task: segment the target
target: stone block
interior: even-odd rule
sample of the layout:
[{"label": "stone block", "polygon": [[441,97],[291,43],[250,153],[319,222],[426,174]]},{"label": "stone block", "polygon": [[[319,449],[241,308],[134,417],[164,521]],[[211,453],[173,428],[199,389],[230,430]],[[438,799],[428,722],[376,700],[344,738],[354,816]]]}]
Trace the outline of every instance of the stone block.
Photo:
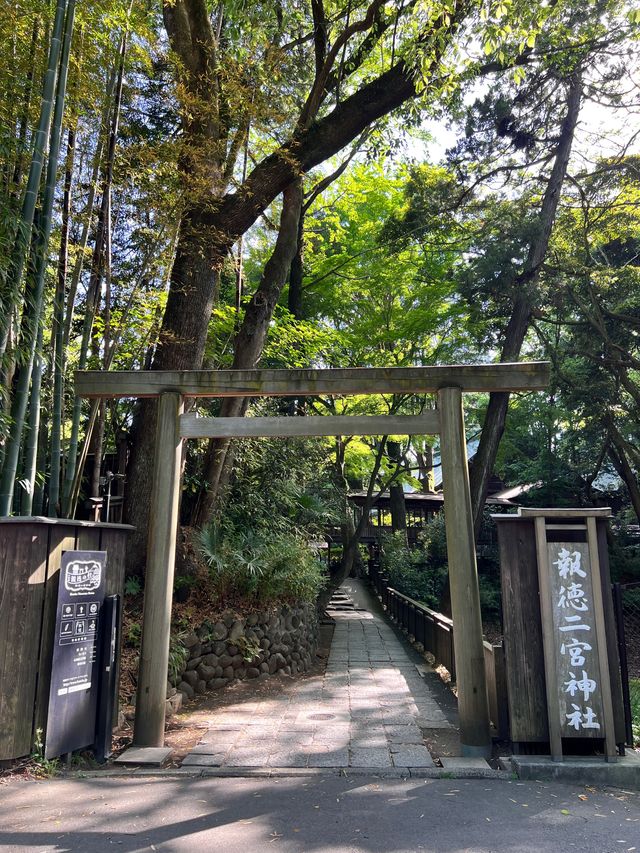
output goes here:
[{"label": "stone block", "polygon": [[182,644],[188,649],[195,645],[199,643],[199,638],[196,632],[192,631],[183,639]]},{"label": "stone block", "polygon": [[197,672],[201,679],[208,681],[214,678],[216,673],[216,666],[208,666],[203,662],[197,667]]},{"label": "stone block", "polygon": [[229,632],[229,640],[233,643],[237,641],[244,633],[244,622],[241,620],[236,620],[232,625]]},{"label": "stone block", "polygon": [[193,669],[184,672],[182,677],[182,681],[187,683],[194,689],[199,679],[197,672]]},{"label": "stone block", "polygon": [[163,765],[172,753],[172,749],[168,747],[130,747],[115,759],[114,763],[121,764],[134,764],[144,766],[154,766],[158,767]]},{"label": "stone block", "polygon": [[228,633],[228,629],[226,625],[222,622],[217,622],[213,627],[212,632],[212,636],[217,640],[221,640],[226,639]]}]

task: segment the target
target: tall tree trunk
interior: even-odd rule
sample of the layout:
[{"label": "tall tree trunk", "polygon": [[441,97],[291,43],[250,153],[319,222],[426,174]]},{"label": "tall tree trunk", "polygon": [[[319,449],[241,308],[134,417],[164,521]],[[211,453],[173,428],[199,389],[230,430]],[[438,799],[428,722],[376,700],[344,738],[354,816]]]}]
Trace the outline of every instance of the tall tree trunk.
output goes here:
[{"label": "tall tree trunk", "polygon": [[302,286],[304,270],[304,238],[305,218],[303,209],[299,219],[296,251],[291,266],[289,279],[288,302],[288,310],[296,320],[301,320],[303,315],[303,293]]},{"label": "tall tree trunk", "polygon": [[406,539],[407,523],[406,508],[404,490],[402,484],[398,483],[394,483],[389,486],[391,521],[393,532],[403,532]]},{"label": "tall tree trunk", "polygon": [[616,435],[610,433],[611,443],[608,453],[614,467],[626,486],[635,513],[640,523],[640,489],[637,478],[634,473],[629,463],[622,443],[618,441]]},{"label": "tall tree trunk", "polygon": [[[17,132],[17,144],[16,157],[12,179],[12,189],[11,194],[13,198],[19,197],[26,157],[26,143],[29,114],[33,87],[33,67],[30,67],[27,73],[22,101],[22,107],[18,121]],[[30,52],[31,57],[35,57],[40,27],[39,17],[35,17],[33,25]]]},{"label": "tall tree trunk", "polygon": [[[273,252],[265,266],[259,286],[247,308],[234,345],[233,369],[249,369],[255,367],[262,353],[275,306],[286,282],[297,246],[298,225],[302,203],[302,179],[298,179],[284,191],[279,231]],[[205,457],[204,472],[207,488],[199,500],[193,523],[201,528],[211,516],[217,499],[231,442],[227,440],[211,440]],[[241,416],[246,409],[246,401],[242,398],[225,398],[221,405],[220,417]]]},{"label": "tall tree trunk", "polygon": [[64,325],[63,344],[64,350],[68,346],[73,318],[77,290],[84,265],[84,257],[94,216],[94,209],[97,191],[100,182],[101,169],[104,169],[103,158],[110,136],[110,119],[112,111],[114,92],[118,77],[119,60],[118,66],[114,67],[109,77],[100,127],[95,150],[93,156],[92,173],[87,201],[83,215],[84,222],[79,243],[76,246],[76,258],[66,301],[66,309]]},{"label": "tall tree trunk", "polygon": [[[538,220],[537,234],[530,245],[525,267],[519,278],[521,289],[514,301],[513,310],[505,334],[500,360],[504,362],[517,361],[530,323],[532,307],[535,301],[535,287],[547,249],[566,173],[581,103],[582,85],[581,73],[577,72],[570,79],[567,103],[567,111],[562,126],[551,175],[546,187]],[[493,392],[490,396],[479,445],[472,463],[470,481],[475,535],[477,540],[481,527],[483,511],[499,445],[505,426],[509,395],[505,392]]]}]

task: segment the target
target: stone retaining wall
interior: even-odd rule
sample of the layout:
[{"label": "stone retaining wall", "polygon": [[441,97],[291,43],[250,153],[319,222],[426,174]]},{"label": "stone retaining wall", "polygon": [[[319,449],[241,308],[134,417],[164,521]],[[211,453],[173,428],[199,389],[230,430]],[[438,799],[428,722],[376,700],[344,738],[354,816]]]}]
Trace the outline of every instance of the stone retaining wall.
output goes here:
[{"label": "stone retaining wall", "polygon": [[208,691],[219,689],[236,680],[243,679],[264,679],[275,674],[295,675],[308,669],[314,660],[318,638],[318,625],[315,607],[309,603],[296,606],[284,606],[276,610],[256,612],[243,616],[230,611],[223,614],[218,622],[205,624],[188,634],[182,641],[189,655],[184,669],[168,681],[168,711],[175,712],[185,700]]}]

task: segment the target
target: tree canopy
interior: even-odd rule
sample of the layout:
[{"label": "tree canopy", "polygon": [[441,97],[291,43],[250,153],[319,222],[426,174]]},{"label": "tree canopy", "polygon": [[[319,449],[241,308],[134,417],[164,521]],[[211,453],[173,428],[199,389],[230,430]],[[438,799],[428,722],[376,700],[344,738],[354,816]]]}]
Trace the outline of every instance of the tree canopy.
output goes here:
[{"label": "tree canopy", "polygon": [[[491,474],[556,504],[612,502],[625,523],[640,521],[639,365],[640,171],[638,63],[640,15],[631,5],[605,0],[526,3],[519,0],[402,0],[395,2],[264,2],[181,0],[142,4],[111,0],[97,5],[23,0],[0,9],[0,34],[7,47],[0,61],[0,513],[88,514],[88,499],[104,496],[107,471],[126,470],[125,517],[138,527],[130,555],[132,573],[143,573],[155,414],[152,402],[86,406],[73,398],[73,369],[376,366],[548,358],[553,362],[553,386],[545,397],[474,397],[467,416],[479,446],[471,470],[478,525]],[[434,447],[422,438],[373,437],[315,444],[319,462],[312,487],[346,523],[346,489],[359,486],[423,488]],[[247,495],[247,511],[236,508],[234,518],[248,518],[256,462],[225,440],[191,445],[185,459],[184,525],[204,527]],[[271,402],[266,408],[293,414],[374,411],[421,412],[430,399],[353,399]],[[304,459],[290,452],[290,486],[295,494],[305,494],[311,478]],[[245,414],[253,402],[232,398],[203,408],[220,416]],[[264,449],[265,464],[283,472]]]}]

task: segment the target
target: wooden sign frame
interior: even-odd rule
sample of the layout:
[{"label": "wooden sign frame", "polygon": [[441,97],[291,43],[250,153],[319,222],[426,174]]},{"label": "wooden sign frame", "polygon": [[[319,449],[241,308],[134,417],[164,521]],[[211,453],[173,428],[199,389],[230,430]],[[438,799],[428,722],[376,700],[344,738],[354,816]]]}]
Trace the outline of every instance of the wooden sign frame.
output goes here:
[{"label": "wooden sign frame", "polygon": [[[584,542],[575,543],[585,546],[575,552],[588,557],[588,563],[583,564],[581,573],[589,578],[588,590],[591,600],[594,633],[589,632],[591,675],[597,675],[600,692],[599,698],[602,718],[598,722],[598,736],[604,738],[606,762],[617,761],[613,704],[606,635],[600,561],[597,537],[596,518],[611,515],[609,508],[583,509],[522,509],[519,516],[534,518],[539,582],[548,719],[551,755],[553,761],[563,761],[563,733],[561,721],[566,714],[566,701],[558,689],[558,664],[561,648],[554,611],[558,604],[554,599],[551,574],[549,533],[553,534],[557,545],[563,542],[556,538],[564,533],[569,534],[584,533]],[[582,736],[592,736],[594,729],[586,729]],[[587,705],[590,716],[593,710]],[[567,625],[559,630],[567,630]]]}]

